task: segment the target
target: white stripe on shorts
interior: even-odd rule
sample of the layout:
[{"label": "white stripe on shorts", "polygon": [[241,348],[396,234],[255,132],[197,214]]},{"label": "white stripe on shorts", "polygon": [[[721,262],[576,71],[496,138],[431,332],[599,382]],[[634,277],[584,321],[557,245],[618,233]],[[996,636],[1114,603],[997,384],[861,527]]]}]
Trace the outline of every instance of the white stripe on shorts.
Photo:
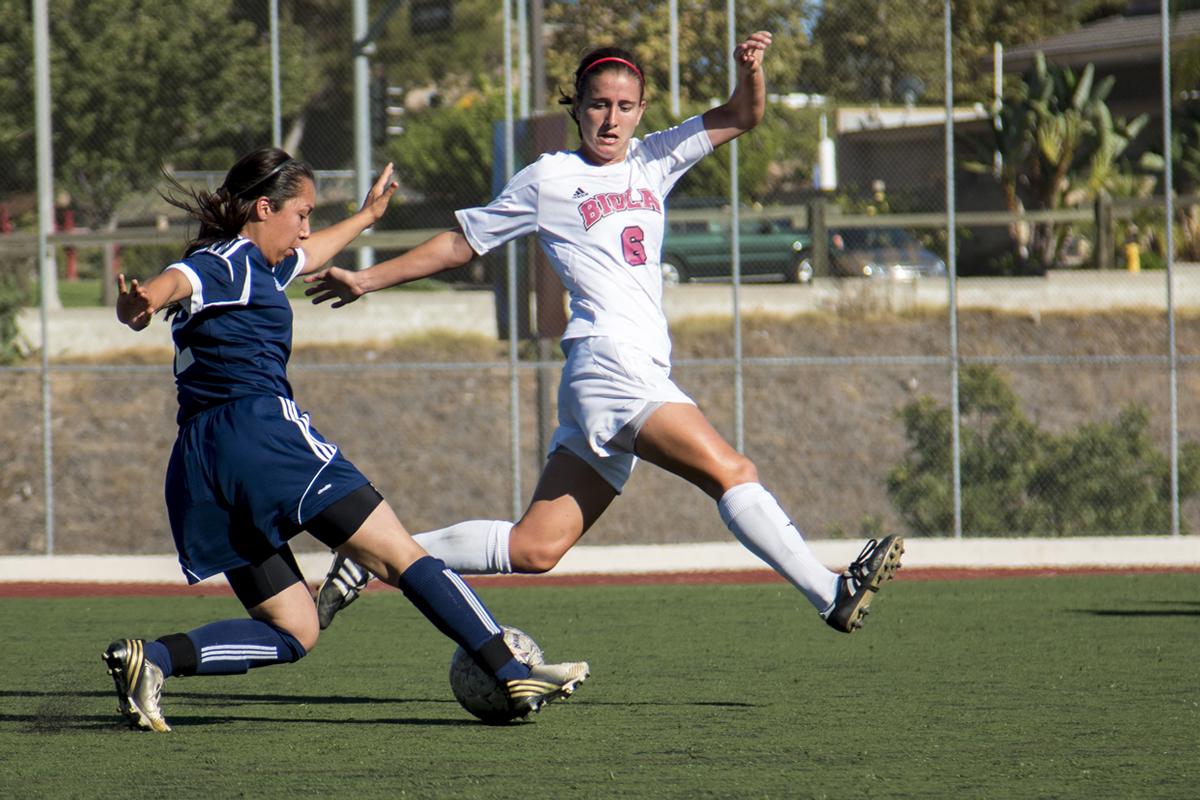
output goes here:
[{"label": "white stripe on shorts", "polygon": [[302,436],[314,454],[323,461],[327,462],[333,459],[337,452],[337,446],[331,443],[320,441],[314,437],[311,431],[310,416],[306,413],[301,413],[295,403],[287,398],[279,397],[284,417],[296,424],[300,431]]}]

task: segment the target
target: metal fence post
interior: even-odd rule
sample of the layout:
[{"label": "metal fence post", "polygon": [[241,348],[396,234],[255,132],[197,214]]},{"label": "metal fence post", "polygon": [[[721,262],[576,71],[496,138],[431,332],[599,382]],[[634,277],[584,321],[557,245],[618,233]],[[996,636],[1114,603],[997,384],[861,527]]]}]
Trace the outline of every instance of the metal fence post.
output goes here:
[{"label": "metal fence post", "polygon": [[[744,420],[744,388],[742,327],[740,311],[740,285],[741,281],[739,183],[739,144],[736,138],[729,143],[730,151],[731,258],[733,330],[734,340],[734,407],[735,449],[744,453],[745,445]],[[737,67],[732,55],[736,42],[736,0],[727,0],[727,51],[728,85],[731,96],[737,86]]]},{"label": "metal fence post", "polygon": [[1095,265],[1098,270],[1112,269],[1115,249],[1115,242],[1112,197],[1103,190],[1098,192],[1094,203],[1095,229]]},{"label": "metal fence post", "polygon": [[1164,169],[1166,273],[1167,291],[1169,370],[1171,507],[1171,532],[1174,537],[1181,534],[1179,470],[1178,348],[1174,288],[1175,273],[1174,264],[1174,214],[1172,150],[1172,100],[1169,4],[1167,0],[1160,0],[1160,25],[1162,62],[1161,81],[1163,116],[1163,148],[1166,155]]},{"label": "metal fence post", "polygon": [[959,398],[959,349],[958,345],[956,221],[954,127],[954,94],[952,44],[952,8],[950,0],[944,0],[944,30],[943,34],[945,83],[945,149],[947,236],[947,258],[948,290],[951,384],[951,422],[953,517],[953,534],[956,539],[962,539],[962,491]]},{"label": "metal fence post", "polygon": [[817,197],[811,201],[808,207],[808,222],[811,239],[812,267],[815,276],[825,276],[830,274],[829,265],[829,239],[827,225],[827,200],[823,197]]},{"label": "metal fence post", "polygon": [[53,555],[55,547],[52,414],[51,374],[49,364],[49,330],[48,313],[52,290],[56,292],[56,267],[47,238],[54,225],[50,79],[49,74],[49,28],[47,0],[35,0],[33,5],[34,23],[35,101],[38,202],[38,247],[41,341],[41,355],[43,474],[44,480],[46,555]]}]

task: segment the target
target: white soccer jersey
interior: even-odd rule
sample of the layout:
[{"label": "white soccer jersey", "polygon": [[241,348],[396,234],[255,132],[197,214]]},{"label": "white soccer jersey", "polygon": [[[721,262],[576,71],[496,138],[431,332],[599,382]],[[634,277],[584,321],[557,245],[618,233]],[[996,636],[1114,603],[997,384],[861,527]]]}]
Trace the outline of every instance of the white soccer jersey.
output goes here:
[{"label": "white soccer jersey", "polygon": [[569,295],[570,318],[563,339],[607,336],[639,346],[664,365],[669,364],[670,342],[662,302],[661,252],[665,220],[665,197],[684,173],[713,149],[701,118],[696,116],[675,127],[632,140],[625,161],[611,165],[593,166],[572,150],[548,153],[518,173],[489,205],[455,212],[469,245],[480,255],[515,237],[536,232],[549,259]]}]

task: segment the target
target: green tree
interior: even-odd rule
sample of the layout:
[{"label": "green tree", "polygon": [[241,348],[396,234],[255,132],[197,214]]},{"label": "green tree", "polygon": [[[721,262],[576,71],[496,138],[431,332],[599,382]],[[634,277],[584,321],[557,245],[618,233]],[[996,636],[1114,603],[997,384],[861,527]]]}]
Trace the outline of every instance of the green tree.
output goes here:
[{"label": "green tree", "polygon": [[[670,65],[666,44],[669,38],[669,4],[647,3],[642,0],[612,0],[586,14],[578,2],[547,4],[546,24],[553,32],[547,55],[547,94],[552,104],[560,92],[573,95],[572,79],[580,57],[595,47],[618,46],[632,51],[645,70],[648,100],[652,103],[668,103],[670,83]],[[718,0],[679,0],[678,5],[678,40],[680,93],[681,103],[708,104],[712,99],[723,100],[729,95],[726,6]],[[806,30],[816,3],[791,0],[763,0],[738,5],[737,36],[741,37],[759,29],[773,32],[774,42],[763,63],[769,93],[798,92],[811,57]]]},{"label": "green tree", "polygon": [[[372,62],[376,71],[388,84],[407,90],[436,87],[451,104],[467,93],[493,86],[503,86],[503,26],[502,5],[494,0],[456,0],[446,4],[451,10],[450,26],[439,30],[424,29],[413,17],[414,3],[408,2],[388,20],[385,34],[378,39]],[[503,117],[503,106],[498,109]]]},{"label": "green tree", "polygon": [[[960,386],[960,435],[963,530],[975,535],[1110,535],[1162,532],[1170,527],[1169,460],[1155,448],[1148,433],[1149,418],[1145,410],[1133,405],[1123,410],[1113,422],[1088,423],[1059,436],[1043,431],[1025,416],[1013,391],[993,367],[971,366],[962,371]],[[887,489],[896,507],[911,529],[921,534],[945,534],[953,528],[952,491],[951,413],[932,399],[924,396],[899,411],[909,445],[905,458],[888,474]],[[1200,493],[1200,444],[1188,442],[1180,450],[1180,500]]]},{"label": "green tree", "polygon": [[[289,152],[300,155],[317,169],[339,168],[350,162],[352,154],[352,96],[348,89],[352,84],[353,62],[351,56],[352,16],[346,0],[289,0],[278,4],[279,20],[282,133],[282,144]],[[268,110],[266,45],[269,34],[269,4],[263,0],[233,0],[229,21],[253,25],[257,53],[252,60],[261,64],[263,87],[253,113],[264,113]],[[269,143],[270,119],[259,123],[260,132],[248,146],[255,147]]]},{"label": "green tree", "polygon": [[29,303],[29,294],[28,277],[32,266],[27,259],[11,259],[4,263],[0,263],[0,365],[7,365],[19,360],[21,356],[21,344],[19,340],[18,317],[21,309]]},{"label": "green tree", "polygon": [[[818,65],[810,72],[808,90],[831,95],[837,102],[894,104],[906,101],[905,92],[913,92],[917,102],[936,103],[944,102],[943,7],[941,0],[828,0],[823,4],[812,35]],[[1072,28],[1085,21],[1121,12],[1126,0],[975,0],[954,4],[952,26],[952,61],[956,96],[970,101],[991,93],[992,71],[989,61],[996,41],[1007,47],[1029,44]]]},{"label": "green tree", "polygon": [[[1045,439],[1020,411],[1018,399],[1005,382],[990,368],[970,367],[962,371],[960,381],[960,436],[964,531],[1002,533],[1022,530],[1017,521],[1024,518],[1029,501],[1027,493],[1031,465],[1038,463]],[[900,411],[910,448],[904,460],[889,473],[888,490],[894,503],[913,530],[923,533],[945,533],[953,529],[952,486],[951,413],[928,396],[907,405]]]},{"label": "green tree", "polygon": [[[1085,424],[1073,433],[1051,439],[1033,477],[1039,512],[1038,527],[1065,536],[1105,533],[1143,533],[1168,531],[1171,523],[1169,461],[1166,455],[1156,450],[1147,432],[1149,419],[1145,409],[1130,406],[1119,413],[1115,421]],[[1182,445],[1180,462],[1180,499],[1194,495],[1197,490],[1197,469],[1200,464],[1200,445],[1190,442]]]},{"label": "green tree", "polygon": [[824,4],[813,31],[813,40],[819,54],[819,66],[810,77],[813,91],[828,95],[840,102],[869,102],[898,103],[903,101],[906,90],[915,93],[915,100],[940,96],[942,54],[942,3],[938,0],[837,0]]},{"label": "green tree", "polygon": [[[456,206],[486,202],[491,197],[492,141],[494,122],[503,117],[503,96],[485,77],[476,79],[477,90],[451,92],[449,105],[410,112],[404,116],[405,132],[387,143],[384,153],[396,163],[398,174],[404,184],[433,200]],[[765,200],[777,184],[792,177],[797,170],[807,170],[815,158],[817,122],[815,111],[794,111],[772,103],[761,125],[752,133],[752,144],[739,148],[740,183],[744,194],[751,200]],[[728,196],[730,148],[723,148],[691,169],[673,195],[721,199]],[[691,101],[682,104],[680,119],[673,118],[661,91],[650,98],[640,129],[640,135],[672,125],[691,115],[703,113],[710,103]],[[567,147],[579,146],[575,125],[568,121]],[[548,112],[568,114],[567,107],[554,105]],[[427,157],[431,151],[439,154],[437,160]],[[725,80],[722,64],[719,77]],[[656,65],[665,72],[666,64]]]},{"label": "green tree", "polygon": [[35,159],[32,32],[29,3],[17,3],[13,0],[0,0],[0,163],[6,165],[0,171],[0,197],[14,193],[33,193],[36,184]]},{"label": "green tree", "polygon": [[[494,92],[466,95],[454,106],[429,109],[406,117],[404,134],[391,140],[385,148],[388,157],[394,161],[399,179],[406,185],[435,201],[440,201],[453,208],[485,203],[490,199],[493,158],[492,135],[495,120],[503,118],[503,95]],[[437,153],[437,158],[430,158],[429,153]]]},{"label": "green tree", "polygon": [[[270,131],[269,52],[252,22],[234,20],[232,0],[184,0],[169,7],[147,0],[62,0],[51,5],[55,167],[60,187],[71,194],[82,224],[94,226],[113,225],[117,205],[130,193],[149,190],[158,184],[160,165],[177,163],[208,168],[226,168],[238,151],[262,144]],[[290,82],[308,79],[298,59],[285,66]]]},{"label": "green tree", "polygon": [[[816,158],[819,112],[808,110],[795,110],[769,103],[763,121],[751,133],[739,139],[739,186],[744,199],[756,202],[767,202],[782,183],[794,182],[798,175],[806,176]],[[687,197],[713,199],[725,202],[730,190],[730,163],[732,148],[722,147],[693,167],[672,192],[672,198]],[[672,119],[667,104],[660,102],[648,107],[640,128],[641,135],[673,125],[682,120]],[[681,106],[682,117],[705,112],[704,105]],[[571,143],[578,144],[572,128]]]},{"label": "green tree", "polygon": [[[668,127],[729,97],[728,76],[727,20],[725,3],[712,0],[679,0],[678,9],[680,117],[675,119],[669,111],[670,64],[664,43],[669,40],[669,5],[628,0],[605,4],[605,14],[581,14],[577,3],[561,3],[547,8],[547,21],[555,29],[547,59],[549,102],[574,92],[572,80],[581,55],[600,46],[620,46],[632,51],[645,71],[647,108],[640,130],[641,134]],[[815,159],[817,120],[814,112],[797,112],[772,103],[759,127],[739,147],[739,178],[743,195],[754,201],[766,200],[779,184],[806,173]],[[807,30],[818,3],[783,0],[765,0],[738,8],[737,37],[759,30],[772,31],[774,41],[764,61],[767,91],[778,95],[799,91],[812,59]],[[730,148],[723,148],[694,167],[675,190],[673,196],[711,199],[728,198]],[[573,147],[577,144],[573,126],[568,140]]]}]

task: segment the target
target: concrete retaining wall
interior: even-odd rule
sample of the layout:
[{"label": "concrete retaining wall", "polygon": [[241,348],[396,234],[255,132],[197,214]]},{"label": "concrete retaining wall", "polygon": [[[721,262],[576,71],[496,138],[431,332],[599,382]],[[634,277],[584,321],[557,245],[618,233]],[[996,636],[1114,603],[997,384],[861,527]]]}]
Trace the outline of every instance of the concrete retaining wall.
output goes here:
[{"label": "concrete retaining wall", "polygon": [[[905,568],[994,568],[1057,567],[1065,569],[1149,567],[1200,568],[1200,537],[1101,537],[1062,539],[906,539]],[[570,551],[551,575],[616,574],[766,569],[763,563],[734,541],[670,545],[577,546]],[[62,556],[0,556],[0,582],[43,581],[183,583],[175,556],[116,556],[66,555]],[[810,542],[816,556],[831,569],[841,569],[858,554],[862,542],[819,540]],[[297,554],[302,569],[309,580],[318,580],[327,570],[331,558],[324,552]]]},{"label": "concrete retaining wall", "polygon": [[[296,316],[294,339],[296,345],[379,343],[436,329],[444,329],[496,338],[495,299],[490,291],[391,291],[370,295],[338,311],[299,300],[293,304]],[[984,308],[1023,313],[1078,312],[1119,309],[1166,309],[1166,273],[1160,272],[1127,273],[1123,272],[1067,271],[1036,278],[968,278],[957,280],[958,304],[963,310]],[[788,316],[821,311],[833,312],[859,304],[902,311],[920,308],[945,308],[948,300],[947,281],[924,279],[917,281],[866,281],[825,279],[808,286],[777,284],[746,284],[739,289],[741,313],[770,313]],[[49,313],[50,352],[53,358],[88,356],[123,350],[172,350],[169,327],[158,318],[145,330],[136,334],[116,322],[112,308],[73,308]],[[731,316],[733,291],[729,284],[691,284],[667,289],[663,305],[671,322],[695,316]],[[1200,264],[1186,264],[1176,268],[1175,303],[1179,310],[1200,310]],[[23,310],[19,322],[22,339],[32,351],[41,348],[40,313],[36,308]]]}]

